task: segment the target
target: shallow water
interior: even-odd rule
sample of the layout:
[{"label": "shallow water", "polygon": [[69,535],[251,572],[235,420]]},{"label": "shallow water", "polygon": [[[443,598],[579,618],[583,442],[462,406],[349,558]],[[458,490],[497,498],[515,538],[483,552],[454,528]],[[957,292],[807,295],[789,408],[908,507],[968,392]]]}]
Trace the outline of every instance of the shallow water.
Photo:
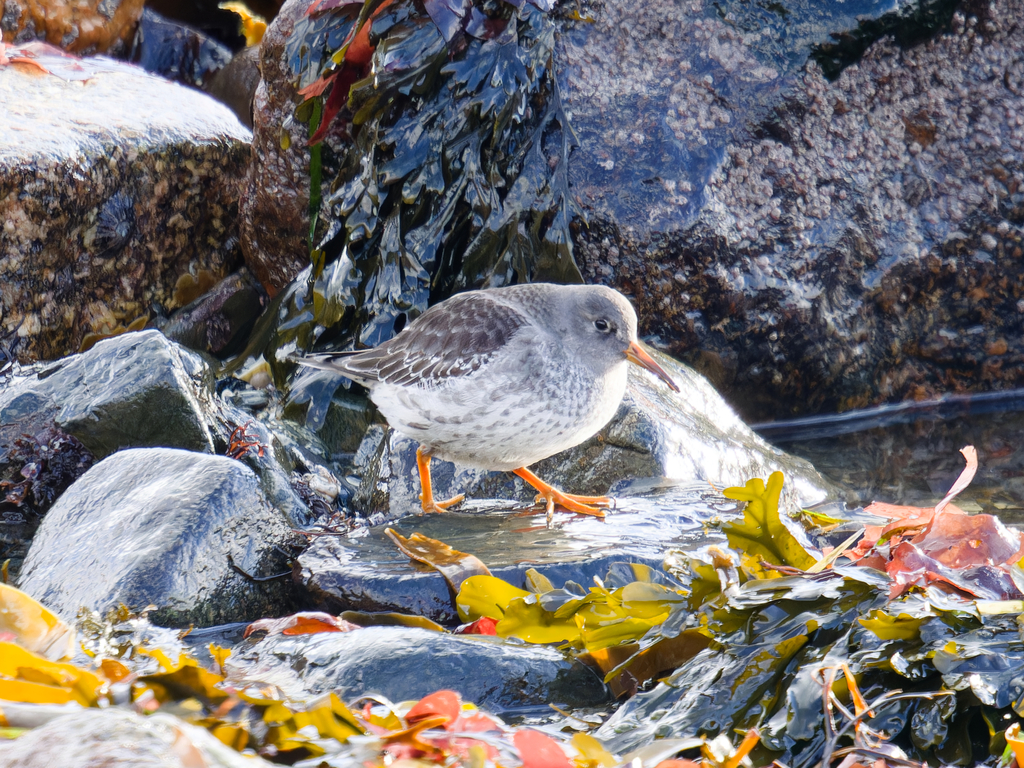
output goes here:
[{"label": "shallow water", "polygon": [[996,514],[1006,523],[1024,524],[1024,449],[1020,437],[1024,432],[1024,389],[1007,392],[948,398],[944,400],[851,412],[836,416],[754,426],[764,437],[781,448],[811,461],[816,468],[851,494],[849,501],[864,504],[874,501],[926,506],[938,503],[966,465],[959,451],[965,445],[975,445],[979,455],[979,469],[973,482],[954,502],[966,511]]}]

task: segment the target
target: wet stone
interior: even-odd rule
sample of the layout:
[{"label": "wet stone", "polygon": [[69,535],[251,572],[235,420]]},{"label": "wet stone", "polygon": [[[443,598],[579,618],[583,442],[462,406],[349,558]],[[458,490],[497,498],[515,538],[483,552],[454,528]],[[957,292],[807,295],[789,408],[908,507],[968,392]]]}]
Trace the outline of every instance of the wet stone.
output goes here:
[{"label": "wet stone", "polygon": [[254,619],[284,611],[290,597],[290,579],[255,581],[237,572],[235,567],[252,577],[272,576],[288,570],[283,549],[293,537],[286,517],[266,500],[256,473],[230,458],[169,449],[122,450],[96,465],[65,492],[44,519],[29,550],[18,586],[65,619],[73,619],[82,606],[102,613],[123,604],[135,612],[155,604],[151,619],[162,626],[210,625]]},{"label": "wet stone", "polygon": [[8,446],[24,433],[33,434],[50,422],[81,441],[97,460],[126,447],[166,446],[213,453],[214,441],[211,424],[212,375],[204,360],[168,340],[156,330],[122,335],[99,342],[89,351],[38,369],[33,375],[15,377],[0,389],[0,447]]},{"label": "wet stone", "polygon": [[127,54],[132,44],[138,22],[143,10],[144,0],[78,0],[71,4],[64,0],[4,0],[0,21],[3,43],[21,43],[34,40],[45,40],[70,52],[82,55],[105,53],[116,55]]},{"label": "wet stone", "polygon": [[597,672],[551,647],[510,643],[494,637],[452,635],[418,628],[370,627],[347,632],[295,636],[273,635],[254,644],[237,645],[225,666],[229,683],[240,688],[248,684],[274,684],[288,698],[299,701],[333,690],[345,702],[372,691],[394,702],[417,699],[441,689],[457,690],[463,699],[495,713],[536,706],[547,708],[548,703],[570,708],[599,705],[610,697]]},{"label": "wet stone", "polygon": [[175,312],[161,330],[165,335],[187,347],[223,358],[240,351],[239,347],[245,342],[265,303],[265,295],[245,267],[218,282],[206,292]]},{"label": "wet stone", "polygon": [[132,60],[147,71],[171,80],[200,88],[209,84],[215,75],[229,63],[232,57],[231,49],[200,31],[172,19],[166,18],[148,7],[143,9],[133,50]]},{"label": "wet stone", "polygon": [[[558,587],[570,580],[585,586],[605,576],[612,562],[643,563],[661,571],[666,554],[674,550],[692,550],[711,542],[725,541],[721,534],[705,531],[706,521],[737,509],[736,503],[724,500],[706,484],[666,488],[647,496],[623,494],[604,520],[557,511],[549,529],[543,509],[517,507],[507,502],[475,501],[443,514],[411,515],[390,526],[405,537],[419,533],[479,558],[496,576],[523,588],[527,569],[536,568]],[[459,622],[450,590],[440,573],[406,559],[384,533],[385,525],[355,530],[350,536],[318,536],[298,560],[299,579],[325,610],[395,611],[422,615],[445,625]]]},{"label": "wet stone", "polygon": [[255,92],[261,81],[259,66],[260,45],[246,47],[239,52],[211,79],[206,92],[229,107],[236,115],[241,123],[252,130],[253,124],[253,103]]},{"label": "wet stone", "polygon": [[206,95],[150,75],[138,67],[103,58],[80,60],[42,53],[35,60],[51,73],[18,64],[0,68],[0,186],[0,333],[18,333],[20,359],[54,359],[78,350],[88,333],[107,334],[151,318],[155,304],[168,313],[188,302],[177,293],[178,284],[207,271],[215,281],[227,275],[240,259],[236,226],[239,182],[248,165],[250,133],[227,108]]}]

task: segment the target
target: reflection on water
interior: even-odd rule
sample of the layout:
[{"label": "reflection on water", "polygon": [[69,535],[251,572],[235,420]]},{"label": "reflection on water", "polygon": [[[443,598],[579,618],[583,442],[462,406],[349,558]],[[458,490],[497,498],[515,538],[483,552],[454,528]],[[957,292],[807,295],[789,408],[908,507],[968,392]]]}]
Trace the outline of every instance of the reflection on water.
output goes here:
[{"label": "reflection on water", "polygon": [[[557,566],[574,563],[623,560],[646,562],[659,567],[666,549],[686,551],[723,538],[719,533],[706,530],[707,521],[734,513],[738,504],[725,499],[706,483],[683,485],[667,483],[662,487],[639,483],[622,487],[606,519],[557,511],[549,524],[544,508],[494,500],[470,501],[445,515],[410,515],[392,524],[404,536],[419,534],[444,542],[457,550],[474,554],[498,575],[502,568]],[[352,551],[355,562],[415,569],[379,527],[363,529],[344,540],[344,546]]]},{"label": "reflection on water", "polygon": [[811,461],[824,475],[849,490],[855,502],[865,504],[874,500],[928,507],[939,502],[966,464],[958,449],[973,444],[979,453],[979,470],[971,486],[954,502],[967,511],[997,514],[1004,522],[1022,524],[1024,519],[1024,390],[1007,392],[945,398],[939,401],[890,406],[828,417],[754,426],[760,434],[781,448]]}]

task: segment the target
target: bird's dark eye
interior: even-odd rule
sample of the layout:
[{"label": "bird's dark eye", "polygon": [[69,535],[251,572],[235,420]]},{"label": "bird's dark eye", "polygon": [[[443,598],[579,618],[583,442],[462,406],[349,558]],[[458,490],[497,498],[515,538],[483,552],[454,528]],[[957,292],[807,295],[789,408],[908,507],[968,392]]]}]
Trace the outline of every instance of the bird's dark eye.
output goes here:
[{"label": "bird's dark eye", "polygon": [[610,323],[604,319],[597,319],[594,323],[595,328],[600,332],[605,333],[609,331],[611,327]]}]

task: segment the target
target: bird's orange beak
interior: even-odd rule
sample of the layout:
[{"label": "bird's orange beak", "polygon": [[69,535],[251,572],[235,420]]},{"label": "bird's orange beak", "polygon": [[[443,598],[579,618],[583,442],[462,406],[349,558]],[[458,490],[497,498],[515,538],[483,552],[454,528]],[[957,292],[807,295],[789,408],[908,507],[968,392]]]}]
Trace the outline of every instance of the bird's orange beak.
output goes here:
[{"label": "bird's orange beak", "polygon": [[637,343],[632,341],[625,353],[628,360],[647,370],[663,380],[670,389],[675,392],[680,392],[679,388],[660,365],[645,351]]}]

